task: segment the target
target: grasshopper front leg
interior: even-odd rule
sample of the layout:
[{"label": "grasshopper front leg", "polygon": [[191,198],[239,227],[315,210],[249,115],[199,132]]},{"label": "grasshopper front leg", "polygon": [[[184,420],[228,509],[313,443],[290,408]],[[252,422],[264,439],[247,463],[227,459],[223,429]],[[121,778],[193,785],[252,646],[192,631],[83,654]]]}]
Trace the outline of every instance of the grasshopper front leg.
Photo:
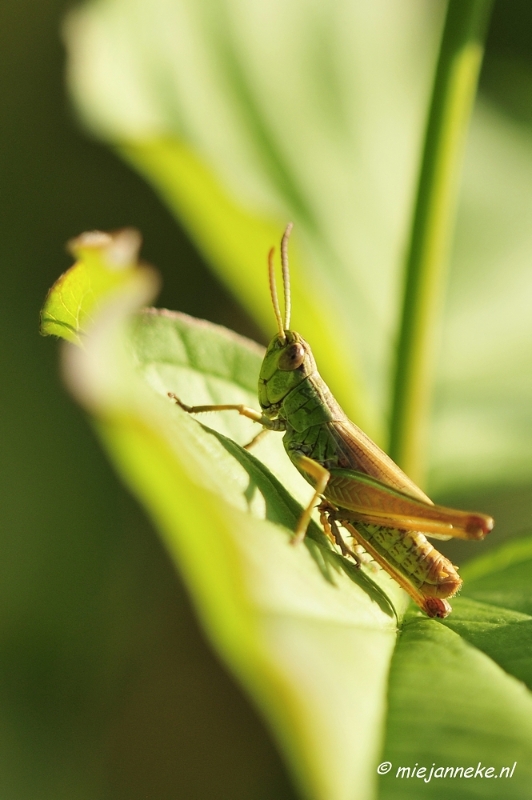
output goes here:
[{"label": "grasshopper front leg", "polygon": [[270,432],[271,428],[263,427],[247,444],[242,447],[247,451],[250,451],[256,444]]},{"label": "grasshopper front leg", "polygon": [[190,406],[186,404],[173,392],[168,392],[168,397],[173,400],[180,407],[189,414],[193,414],[229,410],[236,411],[241,415],[249,419],[262,425],[263,429],[243,448],[248,450],[257,443],[264,434],[271,430],[278,431],[284,431],[285,427],[283,421],[278,419],[271,420],[263,414],[243,404],[218,404]]},{"label": "grasshopper front leg", "polygon": [[[168,396],[180,407],[189,414],[205,413],[216,411],[236,411],[243,416],[261,424],[264,428],[243,448],[248,450],[266,433],[271,430],[278,431],[284,431],[286,427],[284,421],[278,418],[272,420],[259,412],[243,404],[214,404],[191,406],[187,405],[174,393],[168,391]],[[310,502],[300,518],[291,542],[292,545],[298,545],[304,538],[311,519],[312,511],[321,497],[330,478],[330,472],[316,461],[298,453],[291,453],[292,460],[299,468],[310,476],[315,484],[315,492]],[[354,553],[349,550],[349,554],[358,560]],[[338,542],[335,530],[332,537]],[[342,548],[346,547],[342,540]]]},{"label": "grasshopper front leg", "polygon": [[226,410],[236,410],[240,414],[254,421],[262,424],[267,427],[265,421],[270,422],[263,414],[243,404],[218,404],[190,406],[186,404],[174,393],[168,391],[168,397],[174,400],[176,404],[188,413],[192,414]]}]

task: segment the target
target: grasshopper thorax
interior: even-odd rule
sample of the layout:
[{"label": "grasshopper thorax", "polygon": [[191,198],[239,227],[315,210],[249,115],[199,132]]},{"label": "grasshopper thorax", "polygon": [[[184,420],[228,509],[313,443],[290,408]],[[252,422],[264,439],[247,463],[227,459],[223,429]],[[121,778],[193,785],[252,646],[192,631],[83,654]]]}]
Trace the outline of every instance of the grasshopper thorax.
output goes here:
[{"label": "grasshopper thorax", "polygon": [[266,416],[273,417],[277,415],[279,408],[286,396],[316,371],[316,364],[310,346],[297,332],[285,330],[282,338],[280,333],[273,337],[268,347],[261,368],[259,379],[258,394],[261,407]]}]

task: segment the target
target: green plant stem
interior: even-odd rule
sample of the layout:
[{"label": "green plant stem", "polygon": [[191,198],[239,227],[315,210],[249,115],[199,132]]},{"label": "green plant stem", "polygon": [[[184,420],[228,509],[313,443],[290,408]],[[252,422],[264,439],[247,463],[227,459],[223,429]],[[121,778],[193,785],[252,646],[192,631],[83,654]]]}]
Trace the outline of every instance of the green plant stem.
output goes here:
[{"label": "green plant stem", "polygon": [[433,379],[433,370],[445,282],[447,257],[455,215],[460,171],[483,51],[483,45],[492,4],[491,0],[450,0],[447,12],[429,112],[406,265],[405,286],[394,383],[390,431],[390,454],[415,481],[423,482],[424,464]]}]

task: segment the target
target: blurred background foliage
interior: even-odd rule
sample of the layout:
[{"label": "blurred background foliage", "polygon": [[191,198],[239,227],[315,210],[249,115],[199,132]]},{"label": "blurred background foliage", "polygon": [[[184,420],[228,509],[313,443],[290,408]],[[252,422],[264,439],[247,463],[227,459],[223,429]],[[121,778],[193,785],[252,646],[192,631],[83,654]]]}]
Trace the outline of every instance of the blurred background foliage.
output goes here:
[{"label": "blurred background foliage", "polygon": [[[144,233],[144,257],[163,272],[164,288],[158,303],[218,322],[263,342],[265,336],[207,270],[197,251],[147,184],[112,153],[80,132],[64,90],[64,55],[58,31],[70,3],[3,0],[0,9],[0,92],[2,111],[0,154],[0,259],[2,266],[2,433],[1,529],[3,562],[1,643],[0,796],[9,800],[77,798],[288,798],[294,796],[283,766],[260,721],[205,643],[181,585],[142,512],[117,481],[84,419],[60,386],[55,348],[37,336],[38,312],[47,288],[70,262],[63,243],[82,230],[136,225]],[[467,168],[476,172],[475,190],[494,216],[504,214],[515,228],[516,256],[525,268],[531,253],[520,245],[531,184],[523,167],[532,152],[532,8],[524,0],[495,3],[480,86],[479,136],[489,136],[494,126],[481,127],[482,114],[495,118],[520,185],[520,194],[501,195],[496,206],[482,182],[483,160],[471,158]],[[527,470],[521,478],[483,488],[448,487],[437,499],[450,503],[482,508],[498,517],[497,538],[529,529],[532,505]],[[495,249],[483,216],[483,230],[459,222],[457,239],[472,237],[489,261]],[[508,380],[526,384],[531,375],[509,373]],[[527,295],[524,290],[515,317],[527,311]],[[505,414],[518,417],[522,410],[510,407]],[[502,295],[505,273],[497,273]],[[450,290],[461,292],[459,277]],[[508,163],[501,164],[501,186]],[[475,324],[475,308],[466,323]]]}]

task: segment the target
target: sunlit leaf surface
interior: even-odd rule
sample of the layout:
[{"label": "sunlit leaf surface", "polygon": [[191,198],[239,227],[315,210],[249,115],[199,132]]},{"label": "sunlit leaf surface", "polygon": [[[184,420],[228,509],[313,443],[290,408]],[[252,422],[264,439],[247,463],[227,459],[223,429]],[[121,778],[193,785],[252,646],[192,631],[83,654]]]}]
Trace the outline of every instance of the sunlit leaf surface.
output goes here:
[{"label": "sunlit leaf surface", "polygon": [[[265,254],[290,218],[296,223],[293,241],[293,324],[312,344],[322,371],[347,412],[376,439],[384,443],[396,326],[401,297],[400,277],[427,102],[444,4],[404,0],[400,4],[341,0],[319,5],[306,0],[266,3],[230,0],[214,3],[191,0],[98,0],[76,10],[68,20],[69,80],[79,111],[92,130],[112,144],[151,181],[189,231],[213,267],[269,333],[273,328],[264,275]],[[532,474],[531,304],[532,290],[530,215],[531,210],[532,138],[528,130],[505,121],[498,113],[481,105],[477,110],[470,138],[441,352],[435,368],[437,381],[429,459],[431,491],[499,481],[521,482]]]},{"label": "sunlit leaf surface", "polygon": [[294,220],[293,325],[313,343],[319,362],[347,410],[373,434],[383,435],[390,348],[397,317],[398,257],[404,245],[424,119],[443,7],[406,0],[400,6],[380,1],[372,4],[337,1],[323,5],[297,0],[285,3],[210,2],[128,2],[113,0],[86,5],[71,16],[66,30],[70,48],[69,77],[80,111],[92,129],[112,142],[147,176],[184,222],[209,260],[268,332],[272,325],[264,275],[266,253],[289,219]]},{"label": "sunlit leaf surface", "polygon": [[[519,761],[519,769],[505,785],[505,798],[525,798],[532,775],[532,701],[522,680],[531,680],[525,661],[529,638],[515,635],[530,623],[529,608],[514,608],[503,596],[516,583],[514,572],[498,574],[494,561],[485,562],[471,579],[471,599],[455,600],[455,610],[444,626],[413,610],[398,630],[407,599],[389,576],[368,566],[359,571],[333,550],[314,523],[304,545],[294,549],[288,543],[309,489],[285,456],[278,435],[271,433],[252,455],[238,446],[253,437],[253,423],[226,412],[193,419],[171,401],[167,392],[174,391],[187,402],[243,402],[256,405],[255,389],[262,348],[217,326],[167,311],[149,310],[128,316],[155,291],[152,272],[140,269],[101,309],[80,348],[68,347],[64,359],[67,378],[75,394],[93,416],[97,428],[120,474],[149,511],[190,591],[198,613],[214,646],[242,683],[269,724],[304,795],[317,800],[349,800],[405,796],[405,783],[388,776],[378,788],[377,764],[386,759],[396,766],[413,763],[476,766],[478,760],[498,768]],[[510,561],[520,569],[520,596],[528,596],[531,570],[527,547]],[[449,784],[416,780],[428,797],[442,797]],[[470,797],[470,782],[453,784],[453,797]],[[499,595],[482,594],[484,581],[495,580]]]}]

